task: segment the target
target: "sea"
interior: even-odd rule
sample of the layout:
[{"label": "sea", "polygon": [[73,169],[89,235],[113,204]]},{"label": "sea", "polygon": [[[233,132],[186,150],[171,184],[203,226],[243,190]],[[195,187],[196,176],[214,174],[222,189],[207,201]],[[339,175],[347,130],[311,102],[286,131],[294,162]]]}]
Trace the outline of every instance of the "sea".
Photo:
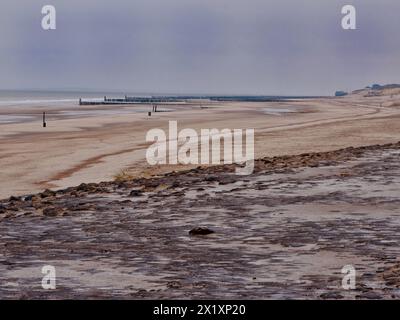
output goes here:
[{"label": "sea", "polygon": [[[26,91],[0,90],[0,124],[7,124],[34,121],[38,120],[41,116],[42,111],[57,113],[65,118],[71,118],[92,116],[125,114],[151,111],[146,106],[137,106],[133,107],[125,106],[109,110],[105,110],[100,108],[94,108],[91,110],[85,110],[79,109],[79,99],[95,101],[99,101],[103,100],[105,95],[108,98],[123,98],[126,94],[127,96],[144,97],[156,96],[169,97],[177,97],[187,99],[209,99],[216,102],[229,101],[256,102],[265,102],[288,101],[300,99],[319,98],[311,96],[255,96],[241,95],[233,96],[225,95],[221,96],[215,95],[164,95],[122,92],[104,92],[82,91]],[[294,110],[286,109],[265,108],[264,113],[271,115],[280,115],[296,111]],[[165,113],[172,110],[163,108]],[[35,110],[32,114],[29,110]]]},{"label": "sea", "polygon": [[78,102],[79,98],[86,99],[98,99],[102,98],[106,95],[112,97],[123,97],[125,93],[111,92],[96,92],[74,91],[12,91],[0,90],[0,109],[2,105],[12,106],[16,106],[37,105],[50,103],[53,104],[61,104]]}]

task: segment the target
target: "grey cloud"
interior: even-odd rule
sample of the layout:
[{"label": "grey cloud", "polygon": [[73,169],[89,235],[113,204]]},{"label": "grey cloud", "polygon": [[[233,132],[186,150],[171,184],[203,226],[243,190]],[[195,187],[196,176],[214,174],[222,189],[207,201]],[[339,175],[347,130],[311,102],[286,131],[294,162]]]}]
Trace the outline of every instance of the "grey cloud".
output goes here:
[{"label": "grey cloud", "polygon": [[[35,0],[2,0],[0,15],[0,88],[14,89],[33,88],[48,89],[75,88],[161,93],[219,93],[242,94],[331,94],[334,89],[352,89],[375,82],[387,83],[399,82],[400,66],[398,62],[400,43],[397,39],[400,22],[398,15],[400,4],[397,0],[352,0],[357,9],[358,31],[343,31],[340,26],[342,1],[288,0],[132,0],[99,1],[89,0],[50,0],[46,2]],[[41,7],[45,4],[54,4],[57,10],[57,31],[43,31],[40,26]]]}]

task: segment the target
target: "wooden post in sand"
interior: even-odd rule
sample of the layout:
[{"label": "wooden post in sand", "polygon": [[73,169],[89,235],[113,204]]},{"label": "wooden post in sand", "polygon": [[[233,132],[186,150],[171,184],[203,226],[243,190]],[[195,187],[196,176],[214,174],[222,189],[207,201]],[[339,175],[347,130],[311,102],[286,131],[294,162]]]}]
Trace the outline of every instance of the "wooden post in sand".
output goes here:
[{"label": "wooden post in sand", "polygon": [[46,121],[46,115],[44,111],[43,114],[43,127],[45,128],[47,126]]}]

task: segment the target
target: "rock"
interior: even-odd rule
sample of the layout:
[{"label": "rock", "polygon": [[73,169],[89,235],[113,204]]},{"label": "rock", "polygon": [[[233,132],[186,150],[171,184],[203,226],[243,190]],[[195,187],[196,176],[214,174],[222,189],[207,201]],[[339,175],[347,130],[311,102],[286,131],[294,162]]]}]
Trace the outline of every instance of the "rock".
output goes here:
[{"label": "rock", "polygon": [[182,284],[178,281],[170,281],[167,283],[167,287],[170,288],[175,288],[175,289],[183,287],[182,286]]},{"label": "rock", "polygon": [[94,210],[96,209],[94,205],[95,204],[89,203],[82,202],[69,206],[69,210],[72,211],[87,211]]},{"label": "rock", "polygon": [[160,184],[159,181],[147,180],[146,180],[144,184],[146,188],[157,188],[159,185]]},{"label": "rock", "polygon": [[215,233],[214,231],[208,228],[204,227],[197,227],[189,231],[189,234],[192,235],[206,235],[210,234]]},{"label": "rock", "polygon": [[93,184],[89,184],[83,183],[79,185],[76,189],[77,191],[86,192],[90,192],[95,190],[96,189],[96,185],[92,183]]},{"label": "rock", "polygon": [[45,191],[40,194],[41,198],[46,198],[55,196],[56,193],[55,192],[48,189],[45,190]]},{"label": "rock", "polygon": [[25,195],[24,201],[32,201],[32,200],[34,196],[35,195],[27,195],[26,197]]},{"label": "rock", "polygon": [[180,187],[180,183],[178,181],[174,181],[171,186],[171,188],[176,188]]},{"label": "rock", "polygon": [[54,207],[48,207],[43,210],[43,215],[51,217],[57,216],[58,214],[58,209]]},{"label": "rock", "polygon": [[333,299],[337,300],[335,299],[343,299],[344,297],[340,294],[336,292],[326,292],[328,293],[324,293],[319,296],[323,299],[329,299],[329,300]]},{"label": "rock", "polygon": [[13,202],[18,201],[21,199],[18,197],[12,196],[9,198],[9,202]]},{"label": "rock", "polygon": [[184,196],[185,194],[185,192],[183,191],[176,191],[170,194],[172,196],[176,196],[176,197],[180,196]]},{"label": "rock", "polygon": [[143,193],[139,190],[132,190],[129,195],[131,197],[138,197],[143,195]]},{"label": "rock", "polygon": [[380,295],[376,293],[372,292],[367,292],[369,293],[364,293],[356,296],[356,298],[360,299],[377,300],[381,300],[383,297]]},{"label": "rock", "polygon": [[37,196],[33,196],[32,198],[31,205],[33,207],[36,209],[38,209],[44,206],[43,205],[41,198]]},{"label": "rock", "polygon": [[235,180],[229,177],[224,177],[223,179],[222,177],[218,183],[220,185],[225,185],[230,184],[235,182]]}]

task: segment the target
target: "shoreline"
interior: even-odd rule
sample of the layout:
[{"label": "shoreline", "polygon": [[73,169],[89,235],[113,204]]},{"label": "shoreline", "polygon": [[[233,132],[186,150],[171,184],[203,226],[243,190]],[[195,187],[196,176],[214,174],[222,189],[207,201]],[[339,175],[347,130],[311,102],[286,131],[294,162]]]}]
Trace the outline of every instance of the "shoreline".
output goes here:
[{"label": "shoreline", "polygon": [[[122,112],[125,108],[87,108],[98,115],[88,116],[83,109],[71,119],[64,114],[59,116],[47,115],[47,128],[42,128],[41,112],[35,122],[0,125],[0,198],[39,192],[47,188],[60,189],[84,183],[93,183],[110,180],[121,171],[128,171],[135,176],[159,174],[167,169],[147,165],[145,154],[148,145],[145,140],[146,133],[153,128],[166,129],[170,120],[177,120],[179,128],[192,128],[198,132],[204,128],[229,129],[250,128],[255,129],[255,158],[333,150],[345,147],[390,143],[400,140],[400,108],[381,106],[381,100],[386,98],[368,98],[353,96],[352,97],[269,103],[257,103],[227,102],[210,105],[204,104],[197,106],[171,105],[169,112],[158,112],[149,117],[146,113],[135,112],[127,114],[104,114],[104,112]],[[75,112],[78,108],[69,106],[62,106],[58,112]],[[184,166],[175,167],[169,166],[168,170],[182,170]],[[52,107],[41,106],[40,111]]]},{"label": "shoreline", "polygon": [[[336,165],[341,161],[347,161],[354,157],[356,158],[363,155],[363,153],[371,151],[381,151],[392,148],[400,148],[400,141],[393,143],[381,144],[342,148],[334,150],[322,152],[310,152],[298,154],[259,158],[254,160],[255,164],[253,173],[243,178],[249,177],[263,170],[270,170],[295,169],[303,167],[317,167],[322,164],[329,166]],[[21,201],[25,198],[29,199],[33,196],[39,196],[49,194],[55,195],[77,190],[88,187],[95,190],[104,186],[118,185],[128,183],[131,185],[141,184],[148,180],[150,184],[154,184],[158,180],[162,181],[164,178],[189,174],[193,173],[206,174],[231,173],[231,175],[240,179],[240,175],[237,176],[233,173],[239,164],[221,164],[219,165],[181,165],[179,170],[173,170],[174,166],[165,165],[166,171],[146,177],[118,178],[108,181],[102,181],[98,183],[83,183],[78,186],[73,186],[62,189],[51,190],[47,189],[37,193],[20,195],[12,195],[8,198],[0,199],[0,204],[10,201]]]}]

